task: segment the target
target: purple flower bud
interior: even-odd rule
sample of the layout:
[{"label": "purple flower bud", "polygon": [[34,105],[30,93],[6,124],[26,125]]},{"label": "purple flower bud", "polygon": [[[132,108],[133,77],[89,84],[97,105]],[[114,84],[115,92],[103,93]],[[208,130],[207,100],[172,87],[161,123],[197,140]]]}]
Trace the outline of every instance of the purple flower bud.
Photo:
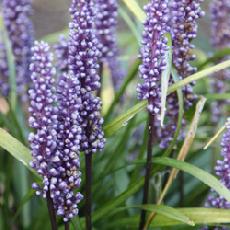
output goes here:
[{"label": "purple flower bud", "polygon": [[31,8],[31,0],[3,0],[3,13],[5,26],[8,33],[9,38],[11,42],[12,50],[15,59],[17,79],[16,78],[18,91],[23,97],[25,92],[26,85],[30,80],[30,74],[29,67],[31,55],[31,48],[33,44],[33,27],[31,22],[29,18],[31,14],[32,9]]},{"label": "purple flower bud", "polygon": [[[75,89],[81,99],[81,105],[80,112],[82,133],[81,142],[81,150],[86,153],[94,152],[103,149],[105,140],[102,128],[103,120],[100,113],[101,109],[101,102],[99,98],[95,96],[95,92],[100,88],[100,77],[98,74],[99,66],[98,62],[101,55],[99,49],[99,44],[93,23],[94,18],[93,11],[93,5],[92,1],[77,0],[73,0],[70,10],[72,21],[69,26],[70,31],[69,40],[69,72],[70,78],[79,82],[79,86]],[[77,114],[73,114],[73,119],[77,119]]]},{"label": "purple flower bud", "polygon": [[145,10],[147,14],[147,18],[144,24],[144,31],[142,36],[142,40],[141,55],[142,63],[139,69],[140,77],[144,82],[138,85],[137,90],[139,99],[143,100],[148,99],[148,109],[150,113],[155,115],[159,114],[160,110],[160,103],[161,93],[160,89],[161,75],[166,66],[164,62],[165,55],[167,50],[167,40],[164,35],[168,32],[167,20],[168,10],[167,3],[168,5],[168,0],[151,0],[149,4],[145,6]]}]

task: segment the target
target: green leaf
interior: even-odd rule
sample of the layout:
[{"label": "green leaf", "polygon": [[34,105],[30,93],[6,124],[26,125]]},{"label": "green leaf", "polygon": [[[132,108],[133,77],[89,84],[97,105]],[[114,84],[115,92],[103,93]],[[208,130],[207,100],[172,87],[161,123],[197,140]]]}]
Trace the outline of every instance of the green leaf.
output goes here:
[{"label": "green leaf", "polygon": [[26,167],[33,171],[30,167],[29,164],[29,163],[32,159],[32,157],[29,149],[27,148],[20,142],[15,138],[13,137],[3,129],[1,127],[0,130],[0,147],[1,147],[6,150],[15,158],[19,161],[23,163]]},{"label": "green leaf", "polygon": [[169,94],[175,91],[179,88],[184,86],[194,81],[199,80],[203,78],[207,77],[212,74],[221,70],[226,69],[230,67],[230,60],[228,60],[214,66],[198,72],[174,84],[170,87],[169,86],[168,94]]},{"label": "green leaf", "polygon": [[146,15],[144,11],[142,10],[136,1],[137,0],[123,0],[123,1],[131,12],[135,15],[138,20],[143,23],[145,21]]},{"label": "green leaf", "polygon": [[[209,225],[220,224],[229,223],[230,221],[230,214],[229,210],[224,209],[208,208],[175,208],[182,213],[195,223],[197,225]],[[137,225],[139,221],[139,216],[135,216],[133,217],[125,218],[121,218],[120,217],[118,221],[111,222],[111,224],[107,226],[107,229],[115,229],[115,227],[119,227],[119,229],[131,229],[136,228]],[[155,229],[157,227],[167,227],[171,226],[184,225],[181,221],[166,217],[167,216],[160,215],[156,215],[155,219],[154,220],[150,225],[151,229]]]},{"label": "green leaf", "polygon": [[139,205],[137,206],[130,206],[133,207],[140,208],[148,211],[153,212],[153,211],[158,214],[162,214],[160,215],[167,217],[171,219],[177,220],[183,223],[193,226],[195,225],[195,223],[185,215],[177,209],[175,208],[163,205]]},{"label": "green leaf", "polygon": [[165,165],[166,166],[170,166],[177,169],[181,170],[190,174],[195,177],[201,181],[205,184],[212,188],[221,196],[222,196],[227,200],[230,202],[230,191],[215,177],[209,173],[193,165],[186,162],[168,158],[164,157],[160,158],[155,158],[154,161],[157,164]]},{"label": "green leaf", "polygon": [[230,98],[230,93],[219,93],[221,94],[217,93],[216,94],[214,93],[210,94],[206,94],[205,97],[209,100],[213,100],[211,101],[216,100],[229,100]]},{"label": "green leaf", "polygon": [[166,109],[166,104],[168,88],[171,73],[172,65],[172,39],[170,34],[168,33],[166,36],[168,40],[168,45],[167,43],[168,49],[167,53],[165,57],[167,65],[166,64],[166,69],[162,72],[161,81],[161,126],[163,127],[164,120]]},{"label": "green leaf", "polygon": [[140,36],[136,25],[130,17],[126,12],[124,9],[120,8],[119,9],[119,13],[130,29],[138,42],[140,40]]},{"label": "green leaf", "polygon": [[138,191],[144,182],[144,180],[143,178],[138,181],[130,185],[128,189],[120,195],[119,196],[114,198],[103,206],[103,207],[98,210],[96,210],[93,214],[93,220],[94,222],[105,216],[110,214],[114,209],[115,208],[122,204],[126,199]]},{"label": "green leaf", "polygon": [[219,50],[213,54],[214,55],[210,57],[200,64],[198,65],[198,69],[202,69],[205,66],[210,63],[214,63],[219,60],[220,60],[225,57],[229,55],[230,55],[230,48],[226,48]]},{"label": "green leaf", "polygon": [[121,128],[127,125],[127,122],[146,107],[147,103],[146,101],[142,101],[134,106],[130,109],[124,114],[123,114],[118,117],[112,122],[104,127],[105,136],[108,137],[112,136],[113,134]]}]

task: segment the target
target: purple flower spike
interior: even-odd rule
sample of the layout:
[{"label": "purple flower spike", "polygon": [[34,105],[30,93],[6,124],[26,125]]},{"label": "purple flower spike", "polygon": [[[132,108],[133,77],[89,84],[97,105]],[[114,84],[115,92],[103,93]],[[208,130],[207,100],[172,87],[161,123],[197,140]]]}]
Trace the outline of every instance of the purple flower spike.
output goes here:
[{"label": "purple flower spike", "polygon": [[214,47],[219,48],[225,48],[230,46],[230,2],[227,0],[214,0],[211,2],[210,9],[211,13],[212,31],[212,43]]},{"label": "purple flower spike", "polygon": [[[213,47],[217,49],[230,48],[230,2],[227,0],[213,0],[211,3],[210,7],[211,19],[212,22],[211,27],[212,41]],[[227,70],[223,70],[215,74],[214,80],[211,80],[212,91],[215,93],[221,93],[228,92],[229,90],[229,85],[225,83],[230,80],[230,71],[228,68]],[[217,101],[219,102],[214,102],[212,108],[212,117],[214,122],[218,122],[219,118],[219,117],[222,113],[222,110],[225,105],[225,101]],[[229,56],[224,59],[229,59],[230,57]]]},{"label": "purple flower spike", "polygon": [[16,67],[17,80],[16,78],[18,91],[21,95],[25,93],[26,84],[30,81],[30,74],[29,67],[31,56],[31,48],[33,44],[33,27],[31,22],[29,18],[31,14],[32,9],[31,8],[31,0],[3,0],[3,11],[4,21],[12,47],[12,51],[14,55]]},{"label": "purple flower spike", "polygon": [[117,0],[106,0],[108,1],[100,0],[96,0],[96,7],[97,5],[96,13],[96,30],[100,45],[100,50],[102,54],[102,61],[107,63],[110,70],[113,85],[116,92],[120,87],[125,74],[122,68],[121,64],[118,59],[119,54],[116,34],[117,26],[118,8],[118,4]]},{"label": "purple flower spike", "polygon": [[68,71],[68,61],[69,51],[68,44],[69,46],[68,39],[63,36],[60,36],[59,41],[56,45],[55,47],[55,51],[57,59],[57,68],[60,72],[64,72],[67,73]]},{"label": "purple flower spike", "polygon": [[[9,73],[8,69],[7,56],[5,47],[2,41],[0,39],[0,95],[7,97],[9,93],[9,82],[8,84],[9,78]],[[2,36],[1,32],[0,30],[0,35]]]},{"label": "purple flower spike", "polygon": [[81,150],[86,153],[95,152],[103,149],[105,140],[102,128],[103,120],[100,113],[101,109],[101,103],[100,98],[96,97],[95,93],[100,87],[100,77],[98,74],[99,66],[98,62],[101,55],[99,51],[99,45],[94,28],[93,21],[94,16],[93,13],[93,5],[92,1],[78,0],[73,0],[70,10],[72,21],[69,26],[70,30],[69,43],[69,72],[70,78],[79,81],[80,87],[78,91],[82,102],[80,110],[82,134],[81,143]]},{"label": "purple flower spike", "polygon": [[65,222],[69,221],[71,219],[78,214],[78,210],[77,205],[83,197],[79,192],[74,194],[74,190],[79,188],[81,180],[80,165],[80,158],[79,160],[80,148],[81,133],[82,131],[80,125],[81,120],[80,116],[79,111],[81,104],[80,97],[77,96],[80,89],[79,82],[77,79],[71,79],[68,74],[63,73],[59,80],[57,92],[58,94],[58,125],[57,131],[58,135],[57,140],[57,152],[56,154],[59,159],[55,168],[54,175],[57,179],[57,182],[51,191],[51,195],[53,194],[54,205],[56,206],[57,212],[58,215],[62,216]]},{"label": "purple flower spike", "polygon": [[34,87],[29,90],[30,104],[29,111],[31,115],[29,119],[29,123],[31,127],[35,129],[35,133],[30,133],[29,140],[31,145],[33,160],[30,165],[42,176],[43,180],[44,186],[41,191],[37,190],[37,194],[45,196],[50,186],[50,181],[52,177],[49,169],[54,168],[55,162],[59,159],[56,154],[56,150],[57,144],[56,140],[57,132],[56,133],[57,118],[55,109],[54,104],[56,101],[55,92],[53,87],[54,83],[54,78],[55,70],[52,66],[52,56],[49,51],[49,47],[46,43],[42,42],[41,43],[35,42],[35,45],[32,50],[33,53],[32,62],[30,66],[30,69],[32,73],[31,79]]},{"label": "purple flower spike", "polygon": [[[192,67],[189,62],[195,60],[195,55],[192,54],[192,50],[195,46],[190,43],[196,37],[197,33],[197,20],[202,17],[205,13],[201,10],[200,3],[204,0],[173,0],[171,3],[171,14],[172,19],[171,22],[173,45],[173,63],[180,77],[184,78],[192,74],[196,71],[196,68]],[[196,97],[193,93],[192,88],[193,84],[187,85],[184,89],[186,107],[190,107],[193,103],[193,102]]]},{"label": "purple flower spike", "polygon": [[29,140],[31,144],[33,159],[31,166],[43,177],[43,188],[34,183],[32,187],[36,190],[36,194],[46,196],[48,191],[53,201],[54,207],[58,215],[63,217],[65,223],[78,214],[78,209],[77,205],[82,198],[81,194],[74,191],[80,187],[81,178],[79,154],[81,133],[79,109],[81,105],[80,98],[76,96],[79,89],[79,82],[70,78],[67,74],[63,74],[59,80],[57,90],[57,98],[54,88],[54,79],[55,69],[52,65],[53,57],[49,50],[49,46],[43,42],[40,43],[36,42],[33,51],[34,55],[32,59],[32,63],[30,68],[32,72],[32,82],[34,87],[29,92],[31,102],[31,106],[29,110],[31,114],[29,121],[30,125],[35,129],[35,133],[30,134]]},{"label": "purple flower spike", "polygon": [[115,58],[108,58],[108,65],[110,70],[112,81],[115,91],[117,91],[119,90],[121,86],[125,75],[125,71],[122,67],[122,63],[118,59],[118,57],[113,57]]},{"label": "purple flower spike", "polygon": [[145,6],[145,10],[147,14],[147,18],[144,24],[144,29],[142,41],[141,55],[142,63],[139,69],[140,77],[144,82],[138,85],[137,90],[139,99],[143,100],[148,99],[148,109],[150,113],[155,115],[159,114],[160,110],[160,103],[161,93],[160,89],[161,75],[162,71],[166,68],[166,63],[164,59],[166,54],[167,48],[167,40],[164,35],[168,32],[168,28],[167,24],[168,20],[168,0],[151,0],[149,4]]},{"label": "purple flower spike", "polygon": [[96,7],[97,5],[96,14],[96,27],[99,40],[99,41],[101,45],[101,49],[102,57],[105,59],[116,56],[117,54],[116,34],[117,16],[118,15],[117,10],[118,6],[117,5],[117,0],[106,0],[108,1],[100,0],[96,0]]}]

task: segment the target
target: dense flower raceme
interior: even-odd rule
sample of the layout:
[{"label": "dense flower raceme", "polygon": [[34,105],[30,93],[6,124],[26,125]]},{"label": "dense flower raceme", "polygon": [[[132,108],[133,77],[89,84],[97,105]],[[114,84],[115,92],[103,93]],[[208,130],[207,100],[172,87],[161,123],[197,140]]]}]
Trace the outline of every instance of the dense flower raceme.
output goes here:
[{"label": "dense flower raceme", "polygon": [[125,73],[125,71],[123,67],[121,62],[117,56],[113,58],[113,57],[107,59],[107,62],[110,70],[112,81],[115,91],[118,91],[120,88],[124,79]]},{"label": "dense flower raceme", "polygon": [[46,197],[48,192],[53,201],[57,214],[63,217],[64,221],[68,221],[78,214],[78,210],[77,205],[83,197],[80,193],[75,193],[74,190],[80,186],[80,164],[79,155],[81,131],[79,124],[79,108],[81,104],[77,96],[76,92],[79,86],[78,81],[70,79],[69,75],[64,75],[59,79],[56,96],[54,80],[55,69],[52,65],[52,55],[49,50],[49,47],[45,42],[35,43],[33,50],[33,55],[31,67],[33,88],[29,92],[31,103],[29,110],[31,114],[29,121],[31,127],[35,128],[35,133],[30,134],[29,140],[31,144],[33,159],[31,166],[43,177],[43,188],[34,183],[32,188],[36,189],[36,194]]},{"label": "dense flower raceme", "polygon": [[[169,23],[171,30],[173,45],[173,64],[177,71],[180,78],[184,78],[195,72],[197,70],[191,66],[190,61],[195,60],[195,55],[192,54],[192,50],[194,47],[191,43],[196,36],[197,30],[197,20],[205,14],[200,7],[201,0],[173,0],[169,2],[170,12],[170,19]],[[166,116],[167,120],[165,125],[159,133],[160,133],[161,144],[159,145],[163,148],[167,148],[168,144],[172,139],[174,133],[176,129],[176,125],[178,117],[178,110],[179,110],[177,94],[173,93],[167,97],[168,106]],[[185,107],[188,108],[192,105],[195,100],[196,96],[193,92],[193,84],[189,84],[183,89],[185,97]],[[182,122],[185,124],[185,121]],[[183,136],[183,133],[180,134]]]},{"label": "dense flower raceme", "polygon": [[17,88],[19,93],[21,94],[25,93],[25,86],[30,80],[30,74],[29,67],[31,55],[31,48],[33,44],[33,27],[31,22],[29,18],[32,10],[31,5],[31,0],[3,0],[3,11],[4,21],[7,32],[12,45],[12,51],[15,59],[17,76]]},{"label": "dense flower raceme", "polygon": [[[222,184],[224,184],[229,190],[230,188],[230,119],[228,119],[227,129],[222,139],[221,146],[222,150],[221,151],[222,160],[218,160],[215,168],[216,174],[219,178]],[[205,205],[207,207],[221,208],[230,209],[230,202],[226,200],[222,197],[218,195],[215,191],[211,191],[211,194],[209,195]],[[216,227],[215,229],[226,230],[230,228],[220,227]],[[208,229],[208,227],[205,227],[204,230]]]},{"label": "dense flower raceme", "polygon": [[56,44],[54,48],[55,48],[55,52],[57,60],[56,66],[58,70],[62,73],[68,73],[68,63],[69,53],[69,49],[68,44],[69,46],[68,40],[67,38],[62,35],[62,37],[61,35],[57,44]]},{"label": "dense flower raceme", "polygon": [[119,54],[117,41],[116,36],[117,23],[118,9],[118,4],[117,0],[106,0],[108,1],[100,0],[96,0],[96,15],[95,13],[96,19],[96,30],[99,41],[100,46],[99,47],[102,54],[101,59],[102,57],[102,61],[107,63],[111,73],[112,82],[114,86],[115,90],[118,90],[124,77],[124,72],[121,64],[118,59]]},{"label": "dense flower raceme", "polygon": [[117,4],[117,0],[110,0],[106,1],[102,0],[96,0],[96,15],[95,13],[96,21],[96,31],[98,35],[98,38],[100,42],[100,48],[102,55],[103,58],[113,57],[115,56],[117,52],[116,37],[117,13],[117,8],[118,8]]},{"label": "dense flower raceme", "polygon": [[98,75],[99,67],[98,61],[101,56],[99,49],[99,45],[93,23],[94,16],[93,11],[93,2],[81,0],[73,0],[70,10],[72,21],[69,26],[70,30],[69,41],[69,72],[70,76],[79,80],[80,86],[80,94],[82,105],[80,110],[82,134],[81,143],[81,150],[87,154],[93,152],[103,149],[105,140],[102,128],[103,120],[100,113],[101,109],[101,99],[95,96],[95,92],[100,88],[100,76]]},{"label": "dense flower raceme", "polygon": [[[211,3],[210,7],[211,19],[212,23],[211,26],[212,42],[213,46],[217,49],[230,48],[230,2],[227,0],[213,0]],[[229,84],[227,84],[227,83],[230,78],[230,70],[223,70],[216,74],[215,73],[215,78],[211,81],[212,89],[213,93],[219,93],[228,92],[229,90]],[[212,107],[213,119],[214,122],[217,122],[220,114],[225,103],[222,101],[218,101],[220,102],[215,102]]]},{"label": "dense flower raceme", "polygon": [[7,56],[5,47],[3,43],[3,41],[1,41],[1,37],[2,35],[0,30],[0,87],[0,95],[4,96],[5,98],[8,95],[9,91],[9,86],[8,82],[9,80],[8,73],[9,75],[8,69]]},{"label": "dense flower raceme", "polygon": [[[201,9],[200,4],[203,0],[173,0],[171,3],[171,22],[173,45],[173,63],[180,77],[184,78],[194,73],[197,70],[191,66],[190,61],[193,61],[195,59],[195,55],[191,53],[194,46],[191,42],[197,35],[197,27],[198,29],[197,20],[205,14]],[[186,86],[184,90],[186,107],[192,106],[194,99],[195,95],[192,91],[193,84]]]},{"label": "dense flower raceme", "polygon": [[150,113],[154,115],[158,115],[160,111],[160,102],[161,94],[160,90],[161,74],[166,66],[165,57],[167,49],[167,40],[165,35],[168,31],[168,0],[151,0],[149,4],[145,6],[145,10],[147,14],[147,18],[144,24],[144,28],[142,42],[141,53],[141,57],[142,63],[139,69],[140,77],[144,82],[138,85],[137,90],[139,99],[143,100],[148,99],[148,109]]}]

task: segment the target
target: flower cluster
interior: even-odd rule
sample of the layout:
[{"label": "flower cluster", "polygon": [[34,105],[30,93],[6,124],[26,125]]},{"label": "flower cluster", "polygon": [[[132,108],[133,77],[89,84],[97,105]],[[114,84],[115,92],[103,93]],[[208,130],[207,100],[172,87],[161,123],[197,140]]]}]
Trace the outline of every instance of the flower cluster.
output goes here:
[{"label": "flower cluster", "polygon": [[57,171],[58,183],[61,184],[61,193],[57,196],[53,198],[57,210],[57,214],[62,216],[66,222],[78,214],[78,209],[77,205],[80,201],[82,199],[82,195],[79,193],[75,194],[74,189],[80,188],[80,181],[81,183],[80,175],[81,177],[80,168],[80,158],[79,160],[80,148],[81,133],[80,120],[81,122],[79,111],[81,105],[81,101],[79,97],[77,92],[80,91],[79,81],[76,79],[72,79],[70,75],[64,73],[60,78],[58,84],[57,92],[58,110],[58,114],[57,118],[58,122],[57,129],[57,151],[56,155],[58,156],[59,160]]},{"label": "flower cluster", "polygon": [[230,2],[227,0],[214,0],[211,2],[210,9],[211,13],[212,31],[212,44],[217,48],[225,48],[230,46]]},{"label": "flower cluster", "polygon": [[109,57],[113,57],[116,56],[117,51],[116,40],[116,35],[117,15],[117,0],[110,0],[106,1],[102,0],[96,0],[96,7],[97,7],[95,16],[96,18],[96,28],[99,41],[101,45],[100,49],[102,54],[102,57],[106,59]]},{"label": "flower cluster", "polygon": [[69,26],[70,31],[69,40],[69,73],[70,77],[79,81],[80,87],[79,91],[82,104],[80,110],[82,134],[81,143],[81,150],[87,154],[93,152],[103,149],[105,140],[102,128],[103,120],[100,113],[101,109],[101,103],[100,98],[96,97],[95,93],[100,87],[100,77],[98,74],[99,66],[98,62],[101,55],[99,48],[99,43],[95,31],[93,20],[94,16],[93,11],[93,4],[91,1],[77,0],[73,0],[70,10],[72,21]]},{"label": "flower cluster", "polygon": [[[0,39],[0,87],[0,95],[4,96],[5,97],[7,96],[9,92],[8,75],[9,74],[8,69],[7,56],[5,47],[2,41]],[[0,35],[2,36],[1,32],[0,30]]]},{"label": "flower cluster", "polygon": [[[225,0],[213,0],[211,3],[210,7],[211,19],[212,23],[211,32],[212,36],[211,37],[213,46],[217,49],[229,48],[230,46],[230,5],[229,1]],[[216,93],[221,93],[230,91],[229,90],[229,85],[225,83],[230,79],[230,70],[223,70],[216,74],[214,80],[211,81],[212,91]],[[220,102],[215,102],[212,107],[213,121],[217,122],[221,113],[221,111],[224,105],[224,101],[218,101]]]},{"label": "flower cluster", "polygon": [[125,74],[125,72],[120,61],[119,62],[118,57],[112,58],[113,57],[107,59],[107,60],[111,75],[112,81],[115,91],[117,91],[119,90],[124,78]]},{"label": "flower cluster", "polygon": [[[197,29],[197,24],[196,20],[203,16],[204,14],[200,7],[201,0],[189,1],[191,0],[172,0],[169,5],[170,9],[170,19],[169,23],[171,30],[173,45],[173,64],[177,71],[180,78],[184,78],[195,72],[197,69],[191,66],[190,61],[195,60],[195,55],[192,54],[192,50],[194,47],[190,42],[196,37]],[[176,125],[178,118],[178,110],[179,110],[177,94],[173,93],[168,96],[167,103],[168,101],[168,106],[166,114],[167,120],[166,124],[159,133],[160,133],[161,145],[160,143],[161,148],[167,148],[168,144],[172,139],[174,133],[176,129]],[[186,85],[183,90],[185,97],[185,107],[188,109],[192,105],[196,98],[196,96],[193,92],[193,82],[192,84]],[[182,122],[185,124],[185,121]],[[180,134],[183,136],[183,133]]]},{"label": "flower cluster", "polygon": [[52,66],[52,56],[49,52],[49,46],[45,43],[36,43],[32,50],[33,53],[32,62],[30,66],[30,69],[32,73],[31,78],[34,87],[29,90],[30,104],[29,111],[31,115],[29,121],[30,126],[36,130],[36,132],[30,134],[29,139],[31,145],[33,160],[30,165],[43,177],[44,188],[40,191],[38,189],[37,193],[39,196],[42,192],[42,196],[46,196],[46,194],[50,188],[52,175],[51,171],[56,171],[55,166],[54,166],[57,159],[56,152],[57,143],[56,138],[57,134],[56,130],[57,122],[57,118],[55,109],[54,104],[56,102],[56,98],[54,88],[54,78],[55,70]]},{"label": "flower cluster", "polygon": [[[221,183],[227,187],[229,190],[230,188],[230,119],[228,119],[227,126],[227,130],[223,136],[221,144],[221,148],[222,148],[221,154],[223,158],[222,160],[218,160],[215,168],[216,174],[220,179]],[[206,207],[211,207],[229,209],[230,207],[230,202],[226,200],[222,197],[218,195],[215,191],[211,191],[211,194],[209,195],[205,204]],[[226,228],[218,228],[222,230]],[[208,228],[203,228],[206,229]]]},{"label": "flower cluster", "polygon": [[12,51],[15,59],[17,76],[17,88],[19,93],[21,94],[25,93],[25,86],[30,80],[30,74],[29,67],[31,55],[31,48],[33,44],[33,27],[31,22],[29,18],[32,10],[31,7],[31,0],[3,0],[3,13],[5,26],[12,46]]},{"label": "flower cluster", "polygon": [[[173,0],[171,3],[171,22],[173,45],[173,63],[180,77],[184,78],[192,74],[197,70],[191,66],[190,61],[193,61],[195,59],[195,55],[191,53],[194,47],[191,41],[196,37],[197,33],[197,20],[204,15],[204,11],[201,10],[200,3],[204,0]],[[193,84],[185,86],[184,90],[186,107],[190,107],[193,103],[194,99],[196,98],[193,92],[192,88]]]},{"label": "flower cluster", "polygon": [[61,73],[65,72],[66,74],[68,71],[68,60],[69,52],[68,43],[68,39],[66,37],[62,36],[60,36],[59,41],[55,46],[55,51],[57,59],[57,68]]},{"label": "flower cluster", "polygon": [[100,45],[99,48],[102,54],[102,61],[107,63],[111,73],[112,82],[114,86],[115,90],[118,90],[124,77],[124,72],[122,69],[121,63],[119,62],[118,57],[119,54],[118,47],[116,40],[116,31],[118,11],[118,5],[117,0],[110,0],[106,1],[102,0],[96,0],[96,15],[95,13],[96,19],[96,30]]},{"label": "flower cluster", "polygon": [[141,54],[142,63],[139,68],[140,76],[144,83],[138,84],[137,90],[139,99],[143,100],[148,99],[148,109],[151,114],[159,114],[160,108],[160,97],[161,99],[160,84],[161,74],[166,66],[165,57],[167,49],[167,39],[165,35],[168,31],[168,0],[151,0],[149,4],[145,6],[145,10],[147,14],[147,18],[144,24],[144,29],[142,41]]},{"label": "flower cluster", "polygon": [[59,80],[56,94],[54,80],[55,69],[52,65],[53,57],[49,50],[49,46],[44,42],[38,43],[36,41],[33,51],[32,63],[30,68],[32,72],[32,80],[34,88],[30,89],[29,93],[31,101],[31,106],[29,110],[31,114],[29,121],[31,127],[33,127],[37,132],[30,134],[29,140],[31,145],[33,158],[31,165],[43,178],[43,188],[34,183],[32,188],[36,189],[36,194],[46,197],[48,192],[53,201],[54,207],[58,215],[62,216],[64,221],[68,221],[78,214],[78,210],[77,205],[82,198],[82,194],[73,192],[80,186],[80,165],[79,154],[81,133],[81,129],[79,125],[79,108],[81,104],[75,91],[79,91],[77,81],[71,80],[67,75],[63,75]]}]

